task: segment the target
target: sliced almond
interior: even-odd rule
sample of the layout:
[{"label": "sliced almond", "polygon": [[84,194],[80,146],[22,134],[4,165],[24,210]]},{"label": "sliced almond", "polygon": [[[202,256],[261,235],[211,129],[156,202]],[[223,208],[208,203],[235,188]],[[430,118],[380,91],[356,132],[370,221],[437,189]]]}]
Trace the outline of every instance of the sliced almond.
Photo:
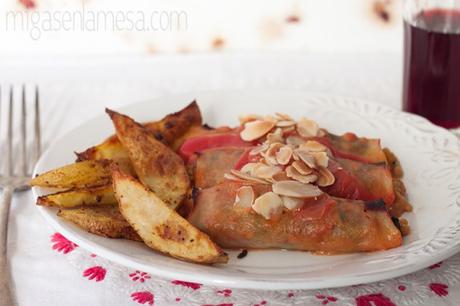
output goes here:
[{"label": "sliced almond", "polygon": [[308,175],[312,173],[314,171],[303,162],[301,161],[295,161],[290,165],[294,168],[302,175]]},{"label": "sliced almond", "polygon": [[278,120],[277,118],[271,115],[267,115],[263,117],[263,120],[273,122],[276,124],[276,123]]},{"label": "sliced almond", "polygon": [[302,208],[304,204],[304,200],[300,198],[296,198],[285,196],[281,196],[281,198],[283,202],[283,206],[289,210],[293,210]]},{"label": "sliced almond", "polygon": [[278,128],[272,133],[267,134],[267,142],[268,144],[277,143],[282,143],[284,142],[283,133],[282,129]]},{"label": "sliced almond", "polygon": [[237,170],[231,170],[231,174],[238,178],[243,180],[246,181],[259,183],[264,184],[268,184],[268,182],[262,179],[257,178]]},{"label": "sliced almond", "polygon": [[255,195],[252,187],[250,186],[241,186],[237,191],[235,199],[234,206],[244,208],[249,208],[253,205],[255,197]]},{"label": "sliced almond", "polygon": [[310,155],[315,158],[315,162],[317,166],[327,168],[329,158],[326,152],[311,152]]},{"label": "sliced almond", "polygon": [[244,141],[252,141],[260,138],[267,134],[275,125],[275,122],[264,120],[254,120],[256,121],[251,121],[244,124],[244,129],[241,131],[240,136]]},{"label": "sliced almond", "polygon": [[249,155],[257,155],[261,153],[266,151],[269,147],[269,145],[265,143],[264,143],[260,145],[259,145],[252,149],[249,153]]},{"label": "sliced almond", "polygon": [[274,144],[270,144],[269,149],[263,155],[263,156],[268,163],[272,165],[277,165],[278,163],[276,159],[276,154],[281,147],[283,147],[283,144],[279,143],[272,143]]},{"label": "sliced almond", "polygon": [[319,128],[318,124],[314,121],[309,119],[304,118],[300,118],[302,119],[297,123],[297,130],[300,136],[305,137],[313,137],[317,136],[319,129]]},{"label": "sliced almond", "polygon": [[298,136],[290,136],[286,138],[286,143],[290,145],[298,146],[304,143],[305,141],[304,139]]},{"label": "sliced almond", "polygon": [[293,121],[292,117],[291,117],[288,115],[284,113],[278,112],[277,113],[276,111],[275,116],[281,120],[286,120]]},{"label": "sliced almond", "polygon": [[311,152],[323,152],[327,150],[327,147],[317,141],[309,140],[299,146],[299,149],[305,150]]},{"label": "sliced almond", "polygon": [[319,177],[316,183],[317,183],[318,186],[324,187],[332,185],[335,183],[335,178],[333,174],[326,168],[321,167],[318,171],[319,173]]},{"label": "sliced almond", "polygon": [[276,174],[282,171],[279,167],[266,165],[261,163],[258,163],[253,169],[251,173],[251,176],[264,179],[270,179]]},{"label": "sliced almond", "polygon": [[277,161],[280,165],[286,165],[290,162],[293,152],[292,148],[288,146],[282,146],[278,151],[275,156]]},{"label": "sliced almond", "polygon": [[248,163],[244,165],[240,170],[242,172],[247,174],[251,174],[253,170],[258,164],[259,163]]},{"label": "sliced almond", "polygon": [[225,173],[224,176],[224,178],[229,180],[236,181],[241,181],[239,182],[243,181],[243,180],[237,177],[230,173]]},{"label": "sliced almond", "polygon": [[290,179],[287,175],[286,172],[282,171],[283,172],[280,172],[274,175],[272,178],[273,181],[286,181]]},{"label": "sliced almond", "polygon": [[312,168],[316,168],[316,160],[314,156],[311,155],[313,154],[304,150],[297,149],[294,151],[301,161],[303,161],[308,167]]},{"label": "sliced almond", "polygon": [[262,116],[254,114],[244,114],[238,117],[240,124],[245,124],[245,123],[257,120],[262,120]]},{"label": "sliced almond", "polygon": [[322,191],[316,186],[309,184],[305,184],[295,181],[280,181],[272,184],[272,191],[280,195],[293,197],[298,198],[303,198],[316,197],[322,194]]},{"label": "sliced almond", "polygon": [[285,133],[289,133],[293,131],[295,131],[296,127],[295,124],[294,126],[286,127],[282,128],[284,134]]},{"label": "sliced almond", "polygon": [[318,132],[317,136],[320,137],[324,137],[327,133],[328,132],[324,129],[320,129]]},{"label": "sliced almond", "polygon": [[291,120],[280,120],[282,121],[278,121],[276,124],[277,127],[288,127],[295,126],[296,124],[296,122]]},{"label": "sliced almond", "polygon": [[305,184],[307,184],[315,182],[318,178],[315,174],[303,175],[298,172],[294,167],[290,166],[289,165],[286,169],[286,174],[288,177]]},{"label": "sliced almond", "polygon": [[257,198],[252,206],[253,210],[268,220],[281,213],[283,208],[283,202],[281,198],[276,193],[272,192],[267,192]]}]

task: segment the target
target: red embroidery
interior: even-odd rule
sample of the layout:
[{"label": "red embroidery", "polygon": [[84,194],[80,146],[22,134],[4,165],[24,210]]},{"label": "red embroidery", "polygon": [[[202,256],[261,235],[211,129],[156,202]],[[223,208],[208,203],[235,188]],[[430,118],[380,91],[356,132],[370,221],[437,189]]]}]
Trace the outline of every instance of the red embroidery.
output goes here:
[{"label": "red embroidery", "polygon": [[51,236],[51,242],[53,242],[53,244],[52,249],[58,251],[56,252],[61,252],[64,254],[66,254],[74,250],[78,245],[72,242],[59,233],[56,233]]},{"label": "red embroidery", "polygon": [[182,299],[178,297],[174,300],[177,302],[180,302],[181,300]]},{"label": "red embroidery", "polygon": [[232,292],[232,290],[228,289],[223,289],[225,290],[221,290],[217,291],[217,293],[224,296],[224,297],[228,297],[231,296]]},{"label": "red embroidery", "polygon": [[380,293],[376,294],[371,294],[357,297],[355,300],[356,300],[356,305],[359,306],[396,306],[389,298]]},{"label": "red embroidery", "polygon": [[34,0],[19,0],[19,4],[20,3],[27,9],[34,9],[36,6],[36,2],[35,4]]},{"label": "red embroidery", "polygon": [[105,277],[106,273],[106,269],[100,266],[95,266],[90,268],[89,268],[84,271],[83,274],[84,277],[88,277],[89,280],[93,280],[93,279],[97,282],[102,281]]},{"label": "red embroidery", "polygon": [[202,284],[190,282],[188,282],[177,280],[175,280],[171,282],[172,284],[184,286],[190,288],[194,290],[200,289],[202,285]]},{"label": "red embroidery", "polygon": [[154,303],[154,296],[151,292],[147,291],[142,291],[144,292],[135,292],[131,294],[132,300],[140,304],[146,304],[153,305]]},{"label": "red embroidery", "polygon": [[143,283],[147,280],[151,278],[151,277],[148,273],[144,272],[143,272],[136,270],[136,271],[130,274],[129,275],[133,282],[134,281],[138,281],[142,283]]},{"label": "red embroidery", "polygon": [[400,291],[405,291],[406,290],[406,286],[404,285],[399,285],[398,288]]},{"label": "red embroidery", "polygon": [[443,262],[441,260],[441,262],[434,264],[428,267],[429,270],[431,270],[441,267],[441,266]]},{"label": "red embroidery", "polygon": [[321,303],[322,305],[326,305],[330,303],[331,302],[336,302],[338,299],[336,297],[332,296],[327,296],[319,294],[316,294],[315,297],[320,300],[322,300]]},{"label": "red embroidery", "polygon": [[293,294],[295,293],[289,292],[287,296],[289,297],[287,298],[291,298],[295,295]]},{"label": "red embroidery", "polygon": [[447,285],[439,283],[430,283],[429,286],[430,289],[436,294],[441,297],[442,296],[447,296],[448,294],[448,290],[447,292],[448,287]]},{"label": "red embroidery", "polygon": [[224,303],[222,304],[204,304],[201,306],[233,306],[233,303]]},{"label": "red embroidery", "polygon": [[254,304],[254,306],[262,306],[267,304],[267,301],[263,300],[258,304]]}]

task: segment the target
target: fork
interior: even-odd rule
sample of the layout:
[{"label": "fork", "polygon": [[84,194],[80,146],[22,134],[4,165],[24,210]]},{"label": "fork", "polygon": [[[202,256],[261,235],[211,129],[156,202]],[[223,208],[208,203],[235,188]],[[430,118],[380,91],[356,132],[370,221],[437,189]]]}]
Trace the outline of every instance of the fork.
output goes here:
[{"label": "fork", "polygon": [[[13,86],[10,87],[9,94],[9,107],[7,123],[6,150],[5,159],[5,172],[0,174],[0,187],[3,191],[0,207],[0,306],[12,306],[14,301],[11,289],[10,273],[8,265],[7,254],[8,217],[13,193],[16,191],[21,191],[29,189],[28,183],[30,179],[32,166],[34,166],[40,155],[41,150],[40,129],[39,102],[39,96],[38,87],[35,87],[34,116],[34,136],[32,148],[27,152],[27,123],[26,92],[25,84],[22,86],[21,103],[20,135],[19,137],[20,143],[18,160],[19,166],[18,171],[15,171],[13,162],[17,161],[13,154],[13,119],[14,103]],[[0,86],[0,119],[2,109],[1,90]],[[28,153],[30,154],[30,164],[28,161]]]}]

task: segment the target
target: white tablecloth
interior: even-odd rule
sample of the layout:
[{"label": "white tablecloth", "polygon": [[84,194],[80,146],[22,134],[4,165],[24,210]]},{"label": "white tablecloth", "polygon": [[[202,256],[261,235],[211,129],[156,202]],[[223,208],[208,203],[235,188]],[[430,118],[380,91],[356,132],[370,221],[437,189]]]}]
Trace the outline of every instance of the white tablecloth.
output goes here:
[{"label": "white tablecloth", "polygon": [[[147,58],[73,58],[56,59],[48,58],[0,58],[0,85],[39,83],[41,92],[43,137],[45,146],[70,129],[99,113],[107,106],[114,108],[137,101],[180,92],[223,89],[282,89],[327,92],[370,99],[399,108],[402,70],[400,55],[394,54],[331,55],[307,54],[225,55],[193,55],[180,57],[158,56]],[[460,303],[460,260],[458,256],[428,270],[404,279],[404,284],[392,283],[400,294],[392,296],[378,295],[386,290],[385,283],[363,288],[353,288],[357,296],[365,296],[358,301],[348,293],[351,289],[335,291],[322,290],[306,293],[294,292],[280,298],[276,293],[254,294],[254,299],[235,299],[239,293],[225,288],[217,289],[158,280],[150,297],[147,290],[141,290],[147,283],[157,281],[156,276],[127,271],[66,242],[63,238],[55,235],[52,243],[51,236],[56,232],[48,226],[35,208],[34,199],[29,191],[15,194],[10,216],[8,253],[12,268],[15,293],[19,305],[138,305],[142,303],[160,305],[189,305],[193,301],[204,304],[199,295],[213,294],[217,296],[208,303],[243,305],[247,303],[263,305],[303,304],[330,305],[355,304],[359,302],[366,306],[372,299],[376,305],[412,304],[419,303],[428,305],[455,305]],[[97,278],[89,279],[99,269],[86,270],[93,267],[103,267],[107,272],[99,282]],[[129,289],[132,283],[140,284],[139,290]],[[166,300],[174,295],[179,300]],[[64,249],[52,249],[53,245]],[[4,116],[0,122],[4,124]]]}]

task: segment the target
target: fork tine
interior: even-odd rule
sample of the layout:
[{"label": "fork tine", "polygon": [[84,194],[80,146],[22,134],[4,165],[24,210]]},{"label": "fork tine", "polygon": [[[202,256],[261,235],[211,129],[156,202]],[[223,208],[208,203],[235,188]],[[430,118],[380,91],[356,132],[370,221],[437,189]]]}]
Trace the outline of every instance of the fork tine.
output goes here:
[{"label": "fork tine", "polygon": [[27,172],[27,161],[26,144],[27,144],[26,119],[27,119],[26,106],[25,86],[23,83],[22,89],[22,93],[21,100],[22,98],[21,115],[21,151],[20,170],[20,174],[25,176]]},{"label": "fork tine", "polygon": [[12,128],[13,122],[13,86],[10,87],[9,100],[9,111],[8,120],[7,141],[7,157],[6,161],[7,175],[12,177],[13,173],[12,152],[12,138],[13,126]]},{"label": "fork tine", "polygon": [[35,112],[34,131],[35,135],[34,140],[34,158],[33,165],[37,162],[39,157],[41,153],[41,142],[40,121],[40,108],[39,103],[40,103],[38,86],[35,86]]}]

